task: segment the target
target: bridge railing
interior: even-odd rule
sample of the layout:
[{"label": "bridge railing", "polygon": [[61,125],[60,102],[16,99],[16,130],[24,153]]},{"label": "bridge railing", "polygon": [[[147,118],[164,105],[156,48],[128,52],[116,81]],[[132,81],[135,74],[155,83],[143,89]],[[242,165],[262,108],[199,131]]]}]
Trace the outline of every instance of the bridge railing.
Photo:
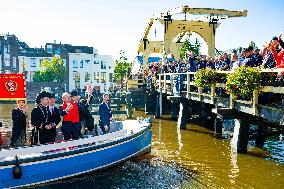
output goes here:
[{"label": "bridge railing", "polygon": [[[158,74],[158,78],[156,81],[157,89],[160,93],[164,93],[170,96],[184,96],[189,99],[198,101],[202,101],[206,103],[215,104],[216,102],[216,98],[218,95],[215,89],[219,88],[226,89],[226,82],[218,82],[207,87],[207,93],[203,93],[203,89],[196,87],[194,83],[194,74],[197,72],[187,72],[185,73],[166,73]],[[233,109],[236,108],[236,103],[240,103],[249,105],[252,107],[249,113],[254,115],[258,115],[258,106],[259,106],[258,102],[259,92],[267,93],[271,93],[284,94],[284,87],[279,87],[262,85],[259,89],[253,92],[253,96],[251,100],[235,100],[230,94],[229,101],[229,108]],[[275,73],[277,74],[280,70],[263,70],[262,73]],[[217,73],[222,74],[229,74],[233,72],[229,71],[217,71]],[[181,91],[176,91],[177,86]],[[181,87],[182,84],[186,87]]]}]

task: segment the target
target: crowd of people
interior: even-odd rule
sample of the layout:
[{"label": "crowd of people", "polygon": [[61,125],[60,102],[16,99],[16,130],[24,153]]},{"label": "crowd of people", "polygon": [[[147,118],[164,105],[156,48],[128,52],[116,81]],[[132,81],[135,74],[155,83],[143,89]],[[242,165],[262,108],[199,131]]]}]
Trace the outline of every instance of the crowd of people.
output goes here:
[{"label": "crowd of people", "polygon": [[204,69],[208,68],[217,70],[222,71],[233,71],[241,66],[253,67],[266,68],[284,68],[284,44],[283,40],[280,35],[279,37],[273,37],[271,41],[266,43],[262,49],[254,48],[253,46],[243,49],[241,53],[238,53],[237,50],[233,50],[230,54],[226,53],[226,52],[215,57],[211,57],[204,55],[197,55],[192,51],[187,51],[185,57],[177,61],[169,61],[162,65],[161,62],[154,62],[150,64],[149,69],[149,76],[154,76],[159,73],[176,73],[195,72],[200,69]]},{"label": "crowd of people", "polygon": [[[82,99],[79,101],[80,96],[79,96],[77,91],[73,90],[70,94],[66,92],[62,94],[63,105],[59,107],[56,107],[55,102],[55,95],[45,91],[40,92],[35,99],[36,105],[30,114],[30,118],[31,126],[33,127],[31,137],[31,144],[41,144],[52,143],[56,141],[57,129],[61,122],[61,131],[65,140],[76,139],[83,137],[86,128],[90,131],[94,131],[94,119],[89,110],[89,105],[93,98],[92,92],[90,92],[87,99]],[[28,119],[29,110],[25,100],[16,100],[17,107],[12,110],[12,123],[13,121],[10,147],[16,147],[24,145],[26,140],[26,132],[30,125]],[[99,106],[99,125],[103,134],[108,133],[110,126],[110,122],[112,118],[112,113],[109,107],[109,94],[103,94],[103,101]],[[2,139],[0,136],[0,147],[2,143]]]}]

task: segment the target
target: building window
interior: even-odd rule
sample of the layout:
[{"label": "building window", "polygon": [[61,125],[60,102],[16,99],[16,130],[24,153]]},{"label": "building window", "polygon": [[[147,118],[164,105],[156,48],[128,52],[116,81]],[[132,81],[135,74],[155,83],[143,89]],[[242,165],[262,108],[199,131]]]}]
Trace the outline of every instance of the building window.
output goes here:
[{"label": "building window", "polygon": [[106,83],[106,72],[101,72],[101,77],[102,83]]},{"label": "building window", "polygon": [[75,53],[82,53],[82,49],[75,49]]},{"label": "building window", "polygon": [[13,57],[13,68],[16,69],[16,64],[17,66],[16,62],[17,63],[16,57]]},{"label": "building window", "polygon": [[63,62],[63,66],[66,67],[66,59],[62,59]]},{"label": "building window", "polygon": [[113,73],[109,73],[109,82],[113,82]]},{"label": "building window", "polygon": [[76,81],[80,81],[80,75],[77,71],[73,71],[73,79]]},{"label": "building window", "polygon": [[96,80],[96,72],[94,72],[93,75],[94,80]]},{"label": "building window", "polygon": [[78,68],[78,64],[77,60],[73,60],[73,68]]},{"label": "building window", "polygon": [[100,78],[100,72],[97,72],[96,78],[95,78],[98,82]]},{"label": "building window", "polygon": [[52,45],[47,45],[47,53],[52,53]]},{"label": "building window", "polygon": [[9,70],[5,70],[5,74],[10,74],[12,72]]},{"label": "building window", "polygon": [[90,63],[90,60],[85,60],[85,63],[88,64]]},{"label": "building window", "polygon": [[30,67],[36,67],[36,59],[35,58],[31,58],[30,61]]},{"label": "building window", "polygon": [[31,71],[30,74],[30,81],[35,81],[33,80],[35,72],[33,71]]},{"label": "building window", "polygon": [[102,61],[101,62],[101,69],[106,69],[106,62]]},{"label": "building window", "polygon": [[80,63],[80,68],[83,68],[83,60],[81,60]]},{"label": "building window", "polygon": [[7,58],[5,58],[5,63],[4,61],[5,65],[5,66],[9,67],[10,65],[10,60]]},{"label": "building window", "polygon": [[90,79],[90,74],[87,72],[85,72],[85,82],[88,82]]},{"label": "building window", "polygon": [[61,49],[59,48],[55,50],[55,55],[60,55],[61,53]]},{"label": "building window", "polygon": [[95,64],[99,64],[100,62],[95,60],[94,63]]},{"label": "building window", "polygon": [[10,52],[10,45],[6,45],[8,46],[4,46],[4,53],[5,53],[9,54]]}]

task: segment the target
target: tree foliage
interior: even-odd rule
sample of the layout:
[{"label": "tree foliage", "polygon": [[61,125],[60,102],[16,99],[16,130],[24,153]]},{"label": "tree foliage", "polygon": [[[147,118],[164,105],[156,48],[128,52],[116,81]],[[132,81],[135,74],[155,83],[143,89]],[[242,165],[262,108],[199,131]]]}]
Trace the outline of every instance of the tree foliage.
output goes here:
[{"label": "tree foliage", "polygon": [[180,50],[180,57],[183,58],[184,58],[187,51],[191,51],[195,53],[195,55],[199,55],[200,53],[200,49],[201,45],[199,41],[196,38],[196,41],[193,45],[187,38],[183,44]]},{"label": "tree foliage", "polygon": [[249,45],[249,46],[253,47],[253,49],[257,48],[256,43],[253,41],[251,41]]},{"label": "tree foliage", "polygon": [[36,71],[33,77],[33,81],[36,82],[53,82],[54,80],[54,75],[49,71]]},{"label": "tree foliage", "polygon": [[47,59],[44,59],[41,64],[40,66],[41,70],[36,72],[35,73],[34,77],[34,81],[39,82],[63,82],[67,73],[67,69],[63,62],[63,60],[57,57],[53,57],[51,61]]},{"label": "tree foliage", "polygon": [[115,63],[114,74],[114,78],[120,80],[122,84],[123,77],[124,79],[127,74],[128,70],[131,69],[132,65],[132,63],[128,62],[128,59],[126,57],[125,52],[121,50],[119,53],[120,58],[116,60]]}]

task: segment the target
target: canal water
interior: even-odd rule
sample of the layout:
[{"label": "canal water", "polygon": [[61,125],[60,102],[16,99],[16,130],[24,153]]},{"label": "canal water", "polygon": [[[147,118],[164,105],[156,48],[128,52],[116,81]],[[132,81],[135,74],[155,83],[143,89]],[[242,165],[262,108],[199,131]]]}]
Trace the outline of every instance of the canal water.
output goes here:
[{"label": "canal water", "polygon": [[[213,139],[211,131],[193,124],[187,124],[187,130],[178,130],[175,122],[166,118],[162,120],[153,119],[153,125],[152,129],[153,133],[152,149],[152,153],[128,161],[107,169],[80,176],[36,187],[38,188],[72,188],[94,188],[117,189],[148,188],[158,189],[163,188],[232,188],[257,188],[261,189],[266,188],[284,188],[284,157],[283,153],[284,147],[282,137],[276,137],[269,139],[266,143],[266,147],[271,153],[270,155],[261,150],[250,148],[250,154],[237,154],[231,144],[231,140]],[[10,119],[11,105],[0,105],[0,120],[4,122],[4,125],[10,124]],[[136,112],[134,116],[147,117],[141,112]],[[258,157],[264,155],[268,157]]]}]

